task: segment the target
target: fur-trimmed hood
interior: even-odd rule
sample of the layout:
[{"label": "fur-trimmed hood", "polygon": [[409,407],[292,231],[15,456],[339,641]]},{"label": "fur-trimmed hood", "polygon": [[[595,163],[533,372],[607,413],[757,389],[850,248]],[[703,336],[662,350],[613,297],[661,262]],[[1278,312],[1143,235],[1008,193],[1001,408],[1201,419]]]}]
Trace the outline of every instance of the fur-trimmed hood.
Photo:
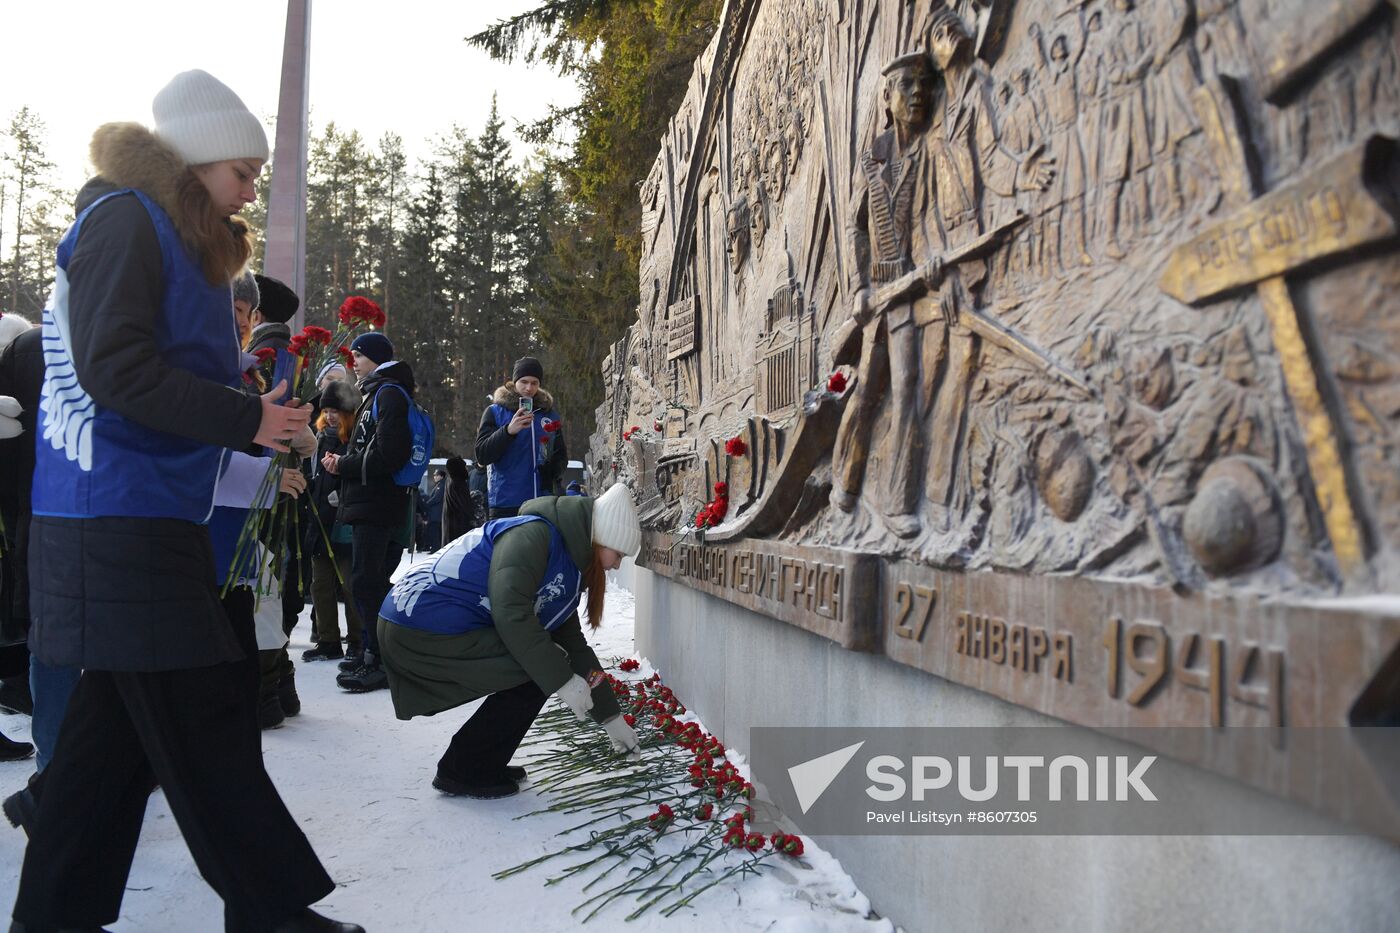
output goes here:
[{"label": "fur-trimmed hood", "polygon": [[[251,239],[247,224],[240,216],[228,218],[205,233],[195,229],[181,200],[181,185],[187,185],[190,171],[178,154],[143,125],[131,121],[103,124],[94,132],[88,154],[98,176],[85,186],[78,199],[79,211],[98,196],[111,190],[129,188],[139,189],[158,204],[171,220],[186,246],[206,260],[205,271],[214,280],[208,261],[215,254],[231,265],[235,257],[229,254],[226,242],[211,251],[206,238],[228,235],[243,242],[242,253],[244,257],[236,269],[218,268],[219,275],[230,281],[238,274],[251,251]],[[197,186],[197,194],[207,199],[202,186]]]},{"label": "fur-trimmed hood", "polygon": [[89,157],[98,175],[117,188],[137,188],[157,202],[179,228],[181,213],[179,199],[179,184],[187,168],[180,157],[142,124],[130,122],[104,124],[95,131],[90,144]]},{"label": "fur-trimmed hood", "polygon": [[[493,404],[500,405],[508,409],[514,409],[518,407],[520,396],[511,383],[497,388],[492,399]],[[535,403],[537,408],[544,411],[555,410],[555,401],[551,393],[541,387],[535,396]]]}]

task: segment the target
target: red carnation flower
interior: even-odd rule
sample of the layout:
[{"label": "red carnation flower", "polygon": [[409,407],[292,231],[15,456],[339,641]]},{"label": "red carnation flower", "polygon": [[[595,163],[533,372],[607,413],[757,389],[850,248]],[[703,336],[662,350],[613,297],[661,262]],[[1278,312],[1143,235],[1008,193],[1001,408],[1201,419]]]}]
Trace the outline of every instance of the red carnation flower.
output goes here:
[{"label": "red carnation flower", "polygon": [[707,820],[711,819],[713,812],[713,804],[707,803],[696,810],[696,818],[702,820]]},{"label": "red carnation flower", "polygon": [[541,426],[543,431],[547,433],[553,433],[558,431],[562,426],[562,422],[559,420],[550,420],[542,422]]},{"label": "red carnation flower", "polygon": [[374,328],[382,328],[387,319],[379,305],[370,299],[359,296],[351,296],[344,301],[339,309],[338,318],[341,324],[352,329],[360,324],[367,324]]},{"label": "red carnation flower", "polygon": [[305,337],[308,343],[317,343],[323,345],[329,345],[332,335],[330,331],[324,328],[312,325],[307,325],[300,334]]},{"label": "red carnation flower", "polygon": [[353,370],[354,363],[353,354],[349,347],[342,345],[337,348],[336,352],[340,358],[341,363],[345,366],[347,370]]},{"label": "red carnation flower", "polygon": [[[802,839],[796,835],[784,834],[775,834],[773,845],[776,850],[790,857],[796,858],[803,855],[805,848]],[[778,841],[781,836],[781,842]]]},{"label": "red carnation flower", "polygon": [[726,441],[725,446],[725,451],[728,456],[741,457],[747,453],[748,449],[744,440],[740,436],[736,436]]},{"label": "red carnation flower", "polygon": [[827,391],[833,394],[839,395],[846,389],[847,383],[846,377],[844,373],[840,371],[836,371],[831,374],[827,381]]},{"label": "red carnation flower", "polygon": [[765,846],[767,841],[765,836],[760,833],[754,832],[748,834],[744,841],[744,846],[750,851],[757,851],[761,849]]},{"label": "red carnation flower", "polygon": [[258,365],[266,364],[276,359],[276,349],[269,347],[262,347],[253,353]]},{"label": "red carnation flower", "polygon": [[308,351],[310,345],[308,340],[304,334],[299,334],[292,337],[289,341],[287,350],[291,353],[300,357],[305,355]]},{"label": "red carnation flower", "polygon": [[720,481],[714,484],[713,491],[717,497],[727,497],[727,483]]},{"label": "red carnation flower", "polygon": [[634,659],[626,659],[619,664],[619,669],[625,672],[636,671],[640,666],[639,660]]},{"label": "red carnation flower", "polygon": [[661,433],[663,430],[663,426],[662,422],[658,419],[653,421],[653,430],[657,433]]}]

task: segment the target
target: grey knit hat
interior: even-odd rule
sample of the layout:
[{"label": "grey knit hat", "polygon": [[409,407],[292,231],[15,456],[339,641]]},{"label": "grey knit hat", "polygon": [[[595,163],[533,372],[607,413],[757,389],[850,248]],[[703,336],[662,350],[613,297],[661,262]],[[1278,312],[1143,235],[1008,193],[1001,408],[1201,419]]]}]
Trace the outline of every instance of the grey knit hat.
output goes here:
[{"label": "grey knit hat", "polygon": [[258,308],[260,300],[260,294],[257,282],[253,273],[246,269],[233,283],[233,301],[247,301],[250,310]]},{"label": "grey knit hat", "polygon": [[187,165],[200,165],[234,159],[251,158],[265,161],[269,154],[267,135],[260,121],[246,107],[236,93],[202,69],[178,73],[156,96],[153,103],[155,135],[172,148]]},{"label": "grey knit hat", "polygon": [[321,392],[320,404],[321,410],[332,409],[344,412],[356,412],[362,402],[362,396],[358,388],[353,384],[344,380],[334,380],[327,383]]}]

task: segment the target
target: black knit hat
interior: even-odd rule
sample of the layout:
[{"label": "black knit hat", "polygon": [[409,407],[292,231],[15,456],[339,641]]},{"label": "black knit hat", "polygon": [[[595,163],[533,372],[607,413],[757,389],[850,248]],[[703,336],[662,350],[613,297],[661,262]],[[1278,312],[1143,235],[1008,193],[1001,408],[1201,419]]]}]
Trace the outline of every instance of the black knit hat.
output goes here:
[{"label": "black knit hat", "polygon": [[515,362],[512,374],[512,382],[527,377],[533,377],[542,381],[544,377],[544,370],[538,359],[531,357],[523,357]]},{"label": "black knit hat", "polygon": [[299,299],[293,290],[279,280],[257,273],[254,277],[257,284],[260,299],[257,309],[266,322],[286,323],[295,315],[299,307]]}]

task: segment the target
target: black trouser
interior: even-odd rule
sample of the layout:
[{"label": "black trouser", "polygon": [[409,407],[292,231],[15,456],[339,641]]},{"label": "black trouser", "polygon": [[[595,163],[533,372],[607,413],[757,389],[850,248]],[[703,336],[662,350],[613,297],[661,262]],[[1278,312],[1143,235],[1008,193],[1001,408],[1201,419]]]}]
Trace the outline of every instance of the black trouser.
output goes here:
[{"label": "black trouser", "polygon": [[[225,902],[225,930],[263,933],[333,891],[334,885],[282,801],[263,766],[255,709],[255,658],[195,669],[154,672],[85,671],[74,691],[52,761],[44,775],[44,790],[24,861],[13,917],[32,928],[95,927],[116,921],[151,790],[158,781],[199,870]],[[236,626],[245,649],[252,634]]]},{"label": "black trouser", "polygon": [[391,589],[390,577],[402,558],[403,546],[394,540],[394,530],[388,527],[368,524],[352,525],[352,552],[351,589],[363,627],[365,648],[377,659],[379,655],[379,645],[375,625],[381,605]]},{"label": "black trouser", "polygon": [[474,714],[456,733],[438,764],[441,771],[468,784],[488,784],[504,780],[504,770],[548,698],[532,680],[521,685],[489,695]]},{"label": "black trouser", "polygon": [[514,507],[493,507],[489,509],[489,519],[493,520],[500,518],[516,517],[519,513],[519,506]]}]

